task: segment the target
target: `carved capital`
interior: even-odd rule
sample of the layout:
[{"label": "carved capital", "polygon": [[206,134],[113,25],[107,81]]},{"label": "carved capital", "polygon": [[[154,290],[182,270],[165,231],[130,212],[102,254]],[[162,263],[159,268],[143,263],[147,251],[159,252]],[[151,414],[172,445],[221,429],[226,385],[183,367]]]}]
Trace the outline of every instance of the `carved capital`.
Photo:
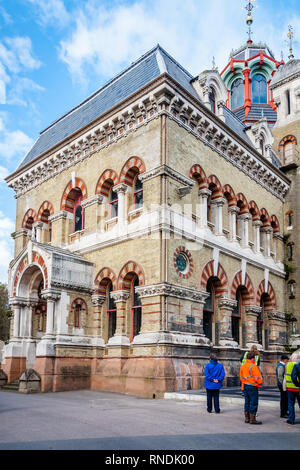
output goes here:
[{"label": "carved capital", "polygon": [[262,308],[254,305],[252,306],[247,306],[245,307],[245,311],[247,315],[248,316],[252,316],[256,317],[262,312]]},{"label": "carved capital", "polygon": [[121,183],[119,184],[115,186],[114,186],[113,190],[118,194],[120,193],[124,193],[125,194],[129,187],[129,186],[124,183]]},{"label": "carved capital", "polygon": [[142,299],[143,297],[164,296],[168,296],[180,298],[186,300],[190,300],[195,302],[204,304],[206,299],[210,295],[205,291],[199,291],[195,289],[179,286],[167,283],[163,283],[161,284],[156,284],[154,285],[137,287],[136,291]]},{"label": "carved capital", "polygon": [[97,204],[102,204],[104,198],[103,195],[97,194],[81,202],[82,207],[86,208],[92,205]]},{"label": "carved capital", "polygon": [[125,302],[129,299],[130,295],[130,291],[120,290],[118,291],[114,291],[110,292],[110,296],[113,298],[116,303],[119,302]]},{"label": "carved capital", "polygon": [[230,310],[232,311],[237,305],[237,301],[235,300],[225,298],[221,298],[218,303],[219,308],[223,310]]},{"label": "carved capital", "polygon": [[104,295],[97,294],[93,294],[91,298],[91,300],[94,306],[102,306],[104,303],[106,299],[106,296]]},{"label": "carved capital", "polygon": [[43,299],[48,301],[51,302],[55,302],[59,299],[61,294],[60,291],[59,291],[52,289],[45,289],[41,291],[41,295]]}]

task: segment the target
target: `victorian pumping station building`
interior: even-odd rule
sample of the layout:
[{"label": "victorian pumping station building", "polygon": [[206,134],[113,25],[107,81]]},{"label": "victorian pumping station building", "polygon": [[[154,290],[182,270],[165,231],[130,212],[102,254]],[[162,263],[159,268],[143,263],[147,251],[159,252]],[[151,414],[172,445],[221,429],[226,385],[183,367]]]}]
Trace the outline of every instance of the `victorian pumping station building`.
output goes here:
[{"label": "victorian pumping station building", "polygon": [[[267,45],[252,42],[250,34],[246,44],[231,54],[227,65],[221,72],[215,67],[194,77],[158,45],[76,107],[43,130],[32,148],[15,171],[5,180],[16,192],[17,208],[14,257],[9,268],[9,292],[13,315],[10,340],[6,347],[1,367],[11,383],[30,368],[38,374],[42,392],[89,388],[152,397],[162,397],[164,392],[203,388],[204,367],[211,352],[216,352],[226,369],[225,386],[239,385],[240,355],[255,343],[261,351],[265,384],[273,384],[274,364],[286,347],[300,347],[297,309],[297,218],[299,214],[298,149],[300,137],[300,61],[293,58],[292,51],[288,63],[276,59]],[[249,29],[252,21],[249,1]]]}]

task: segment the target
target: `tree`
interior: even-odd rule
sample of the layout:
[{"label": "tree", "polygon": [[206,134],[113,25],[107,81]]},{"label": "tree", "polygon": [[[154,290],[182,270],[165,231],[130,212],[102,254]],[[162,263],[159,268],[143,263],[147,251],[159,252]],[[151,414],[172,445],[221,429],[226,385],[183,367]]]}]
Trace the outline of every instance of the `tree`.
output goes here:
[{"label": "tree", "polygon": [[6,284],[0,283],[0,340],[5,341],[9,340],[10,320],[12,313],[9,307],[8,298],[8,292]]}]

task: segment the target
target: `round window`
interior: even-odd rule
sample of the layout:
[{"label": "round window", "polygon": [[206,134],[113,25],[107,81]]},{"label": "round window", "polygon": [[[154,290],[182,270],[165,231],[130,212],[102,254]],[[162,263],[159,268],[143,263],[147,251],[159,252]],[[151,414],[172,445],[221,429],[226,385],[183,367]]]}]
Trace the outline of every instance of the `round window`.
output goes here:
[{"label": "round window", "polygon": [[178,270],[182,273],[186,272],[188,268],[188,260],[185,254],[183,253],[179,253],[176,258],[176,263]]}]

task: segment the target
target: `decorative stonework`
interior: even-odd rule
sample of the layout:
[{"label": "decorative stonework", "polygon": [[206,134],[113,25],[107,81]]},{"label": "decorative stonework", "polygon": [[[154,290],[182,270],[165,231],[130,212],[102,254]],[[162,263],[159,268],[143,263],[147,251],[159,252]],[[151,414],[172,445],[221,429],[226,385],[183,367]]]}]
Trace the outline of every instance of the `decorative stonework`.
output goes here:
[{"label": "decorative stonework", "polygon": [[[152,120],[163,114],[175,121],[221,156],[238,168],[281,200],[283,201],[290,184],[271,166],[260,159],[256,151],[251,152],[247,144],[240,141],[222,121],[212,119],[196,100],[189,101],[184,92],[179,96],[178,91],[170,101],[172,78],[163,78],[171,86],[166,86],[165,93],[161,88],[157,93],[157,99],[154,90],[138,102],[132,104],[132,112],[127,114],[126,120],[122,109],[110,119],[103,122],[74,142],[68,144],[57,152],[37,163],[19,175],[8,179],[9,186],[13,188],[18,196],[25,193],[41,183],[99,151],[134,131],[139,127],[147,124]],[[144,112],[141,117],[141,104]]]},{"label": "decorative stonework", "polygon": [[191,301],[204,304],[206,299],[210,295],[205,291],[199,291],[195,289],[179,286],[173,284],[167,283],[161,283],[163,284],[158,284],[134,288],[141,298],[144,298],[156,296],[169,296]]},{"label": "decorative stonework", "polygon": [[[173,261],[175,269],[180,278],[186,279],[190,278],[192,274],[194,269],[194,265],[193,260],[191,254],[184,246],[179,246],[175,251],[173,257]],[[186,259],[186,267],[185,269],[181,271],[178,265],[178,259],[180,256]]]},{"label": "decorative stonework", "polygon": [[160,166],[155,168],[144,173],[139,175],[139,180],[144,183],[146,181],[158,176],[166,176],[170,177],[179,183],[191,188],[195,185],[195,181],[194,181],[190,178],[183,175],[177,171],[173,169],[167,165],[162,165]]}]

